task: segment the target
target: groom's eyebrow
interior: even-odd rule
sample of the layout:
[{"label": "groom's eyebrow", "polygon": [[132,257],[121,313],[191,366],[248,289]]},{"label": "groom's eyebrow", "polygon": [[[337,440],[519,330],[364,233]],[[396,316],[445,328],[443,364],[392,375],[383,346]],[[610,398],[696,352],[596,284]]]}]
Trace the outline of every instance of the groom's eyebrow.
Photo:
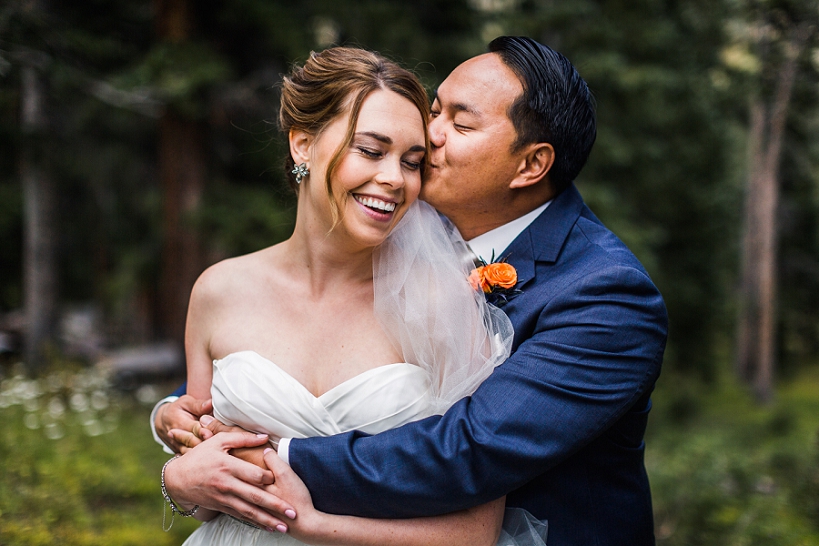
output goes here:
[{"label": "groom's eyebrow", "polygon": [[[379,133],[371,131],[362,132],[356,133],[356,136],[367,136],[379,141],[385,144],[389,145],[393,145],[393,140],[389,136]],[[426,151],[425,147],[421,145],[416,145],[411,147],[409,151]]]},{"label": "groom's eyebrow", "polygon": [[479,116],[480,114],[478,111],[466,104],[462,103],[454,103],[449,107],[458,111],[462,111],[475,116]]},{"label": "groom's eyebrow", "polygon": [[[476,116],[480,116],[480,112],[475,109],[467,104],[459,102],[447,104],[447,108],[454,109],[452,110],[460,111]],[[441,100],[436,89],[434,96],[434,100],[438,100],[439,104],[441,103]]]}]

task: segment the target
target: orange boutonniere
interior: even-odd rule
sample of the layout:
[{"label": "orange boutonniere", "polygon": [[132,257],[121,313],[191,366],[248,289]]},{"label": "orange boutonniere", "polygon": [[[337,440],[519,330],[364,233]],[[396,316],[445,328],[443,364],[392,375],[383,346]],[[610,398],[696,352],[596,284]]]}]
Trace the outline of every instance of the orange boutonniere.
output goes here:
[{"label": "orange boutonniere", "polygon": [[517,283],[517,273],[514,267],[502,260],[488,263],[479,259],[478,266],[469,274],[469,282],[475,290],[481,290],[490,302],[498,306],[505,304],[510,299],[521,292],[514,288]]}]

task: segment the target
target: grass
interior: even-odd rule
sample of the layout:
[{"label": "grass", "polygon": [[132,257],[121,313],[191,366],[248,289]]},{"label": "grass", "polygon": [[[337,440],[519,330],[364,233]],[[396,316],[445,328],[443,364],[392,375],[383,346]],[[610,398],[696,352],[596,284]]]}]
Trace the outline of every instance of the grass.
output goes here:
[{"label": "grass", "polygon": [[[819,372],[813,371],[779,386],[775,403],[764,407],[756,406],[744,390],[729,381],[706,387],[667,374],[656,390],[647,439],[646,463],[652,485],[659,546],[769,546],[819,546]],[[0,386],[0,544],[5,546],[40,545],[180,545],[198,523],[177,518],[171,532],[162,532],[162,500],[159,490],[159,471],[167,456],[153,442],[146,422],[157,393],[164,393],[169,387],[144,388],[135,395],[112,392],[100,377],[77,369],[53,374],[35,382],[7,377]]]},{"label": "grass", "polygon": [[656,532],[659,545],[688,546],[704,545],[741,546],[761,545],[796,546],[819,545],[819,374],[813,371],[779,386],[775,402],[766,406],[757,406],[745,390],[732,383],[724,383],[707,388],[699,388],[673,377],[664,378],[658,389],[647,436],[646,464],[651,481],[655,510]]},{"label": "grass", "polygon": [[98,377],[88,374],[52,374],[47,381],[30,382],[14,379],[4,381],[0,387],[0,418],[4,424],[0,432],[0,544],[8,546],[27,545],[179,545],[196,526],[196,522],[178,518],[169,534],[162,531],[163,503],[159,486],[159,470],[168,457],[154,443],[147,425],[153,398],[142,391],[142,403],[135,397],[106,389]]}]

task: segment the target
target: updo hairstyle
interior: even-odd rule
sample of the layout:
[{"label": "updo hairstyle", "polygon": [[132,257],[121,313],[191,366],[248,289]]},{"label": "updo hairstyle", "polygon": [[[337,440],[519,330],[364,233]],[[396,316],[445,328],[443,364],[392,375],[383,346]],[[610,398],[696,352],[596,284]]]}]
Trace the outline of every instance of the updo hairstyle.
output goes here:
[{"label": "updo hairstyle", "polygon": [[[352,142],[361,106],[368,95],[378,89],[390,90],[411,101],[419,110],[423,124],[426,149],[430,148],[427,130],[429,115],[429,100],[425,90],[414,74],[376,53],[359,48],[345,47],[333,47],[317,53],[313,51],[303,67],[294,66],[290,75],[283,78],[279,119],[279,127],[286,139],[291,129],[302,130],[317,138],[337,116],[350,112],[350,119],[345,137],[329,162],[324,182],[330,201],[334,224],[338,221],[340,208],[332,191],[331,180],[346,151]],[[294,161],[288,152],[285,162],[286,176],[291,187],[298,193],[298,186],[292,173]]]}]

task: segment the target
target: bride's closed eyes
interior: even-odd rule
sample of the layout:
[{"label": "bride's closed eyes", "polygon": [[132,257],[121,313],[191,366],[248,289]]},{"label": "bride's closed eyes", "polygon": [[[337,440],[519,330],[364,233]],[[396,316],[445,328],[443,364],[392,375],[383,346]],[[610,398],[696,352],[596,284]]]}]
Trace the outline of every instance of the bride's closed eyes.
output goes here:
[{"label": "bride's closed eyes", "polygon": [[[373,132],[357,134],[352,146],[357,151],[365,157],[375,160],[383,158],[386,152],[381,149],[385,145],[390,146],[394,143],[391,138],[385,135]],[[401,160],[403,165],[410,170],[416,171],[420,169],[425,155],[425,147],[417,145],[411,147],[409,151],[405,153]]]}]

